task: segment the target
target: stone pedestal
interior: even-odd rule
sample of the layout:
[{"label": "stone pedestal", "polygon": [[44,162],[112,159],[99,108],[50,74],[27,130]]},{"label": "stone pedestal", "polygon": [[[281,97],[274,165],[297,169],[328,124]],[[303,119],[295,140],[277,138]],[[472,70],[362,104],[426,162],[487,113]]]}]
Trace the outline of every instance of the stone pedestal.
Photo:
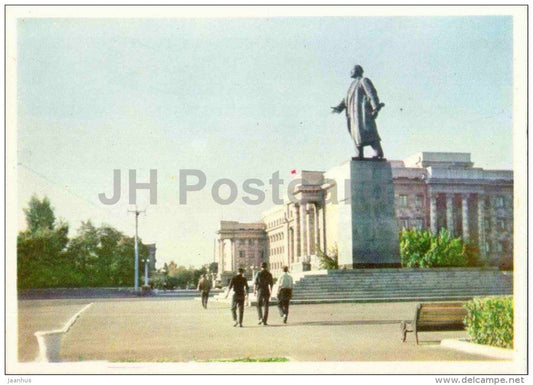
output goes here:
[{"label": "stone pedestal", "polygon": [[359,160],[352,160],[349,164],[349,179],[345,184],[346,199],[339,203],[339,267],[351,268],[358,267],[385,267],[400,266],[399,239],[399,231],[394,208],[394,192],[391,166],[387,161]]},{"label": "stone pedestal", "polygon": [[310,271],[311,269],[311,263],[306,261],[299,261],[294,263],[292,263],[290,268],[292,272],[301,272]]}]

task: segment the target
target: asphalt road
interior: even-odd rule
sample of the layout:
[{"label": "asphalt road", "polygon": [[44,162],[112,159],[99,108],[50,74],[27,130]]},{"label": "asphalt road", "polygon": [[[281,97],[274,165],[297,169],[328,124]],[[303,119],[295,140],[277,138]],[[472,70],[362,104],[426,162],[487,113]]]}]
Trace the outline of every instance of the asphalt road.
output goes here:
[{"label": "asphalt road", "polygon": [[333,304],[297,305],[291,307],[288,324],[283,324],[274,306],[270,308],[269,326],[257,325],[256,308],[246,308],[243,328],[234,328],[228,304],[211,301],[206,311],[196,299],[153,298],[81,300],[47,300],[19,301],[19,361],[32,361],[37,355],[38,347],[33,333],[38,330],[46,330],[59,327],[90,301],[94,304],[84,312],[62,340],[61,357],[63,361],[79,361],[102,360],[113,362],[168,362],[213,361],[229,359],[285,357],[297,362],[366,361],[474,361],[490,359],[439,347],[440,339],[466,337],[466,332],[420,333],[421,345],[416,347],[413,334],[408,334],[407,342],[401,343],[399,336],[399,321],[412,318],[416,304],[411,302],[395,303]]}]

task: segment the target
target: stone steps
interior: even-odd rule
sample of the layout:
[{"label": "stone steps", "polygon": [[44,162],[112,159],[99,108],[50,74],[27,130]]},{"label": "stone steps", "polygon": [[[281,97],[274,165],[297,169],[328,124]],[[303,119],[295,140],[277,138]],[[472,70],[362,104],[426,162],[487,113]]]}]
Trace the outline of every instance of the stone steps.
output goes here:
[{"label": "stone steps", "polygon": [[385,301],[393,301],[466,299],[478,296],[495,295],[507,295],[513,293],[513,273],[505,272],[490,268],[445,268],[443,269],[364,269],[327,271],[319,275],[315,274],[301,277],[294,285],[292,303],[374,302]]}]

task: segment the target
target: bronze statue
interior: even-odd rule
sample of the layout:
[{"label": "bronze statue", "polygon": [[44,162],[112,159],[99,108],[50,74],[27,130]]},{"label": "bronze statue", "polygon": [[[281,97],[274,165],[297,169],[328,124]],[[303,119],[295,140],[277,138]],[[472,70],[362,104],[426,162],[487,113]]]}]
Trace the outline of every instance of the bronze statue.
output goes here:
[{"label": "bronze statue", "polygon": [[377,130],[376,119],[379,111],[385,104],[380,102],[377,93],[371,81],[367,78],[363,78],[363,68],[359,65],[355,65],[350,75],[354,79],[348,90],[347,95],[338,106],[332,107],[333,113],[339,113],[346,109],[347,122],[348,130],[354,141],[356,149],[356,155],[355,159],[364,159],[363,151],[363,147],[369,145],[374,149],[375,153],[374,159],[383,159],[384,155],[380,142],[381,140]]}]

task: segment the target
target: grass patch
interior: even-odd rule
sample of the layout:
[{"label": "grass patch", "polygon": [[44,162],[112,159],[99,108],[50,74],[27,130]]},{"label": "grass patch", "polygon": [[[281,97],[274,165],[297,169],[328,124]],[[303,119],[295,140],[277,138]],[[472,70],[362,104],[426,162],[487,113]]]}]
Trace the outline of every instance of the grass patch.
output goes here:
[{"label": "grass patch", "polygon": [[206,362],[262,362],[260,363],[269,362],[289,362],[289,359],[285,357],[277,357],[259,358],[243,357],[245,358],[227,359],[218,359],[203,361]]},{"label": "grass patch", "polygon": [[[216,362],[228,362],[232,363],[241,362],[260,363],[277,362],[289,362],[290,360],[285,357],[277,357],[257,358],[245,357],[233,359],[219,359],[201,360],[197,360],[196,357],[193,357],[193,361],[200,362],[207,362],[211,363]],[[180,361],[169,359],[159,359],[151,361],[146,361],[138,359],[131,358],[121,358],[111,361],[114,362],[132,363],[137,362],[155,362],[159,363],[170,362],[180,362]]]},{"label": "grass patch", "polygon": [[[192,361],[201,362],[289,362],[290,360],[286,357],[274,357],[258,358],[246,357],[227,359],[198,360],[194,356]],[[147,361],[134,358],[120,358],[110,362],[182,362],[175,360],[162,358],[155,360]]]}]

